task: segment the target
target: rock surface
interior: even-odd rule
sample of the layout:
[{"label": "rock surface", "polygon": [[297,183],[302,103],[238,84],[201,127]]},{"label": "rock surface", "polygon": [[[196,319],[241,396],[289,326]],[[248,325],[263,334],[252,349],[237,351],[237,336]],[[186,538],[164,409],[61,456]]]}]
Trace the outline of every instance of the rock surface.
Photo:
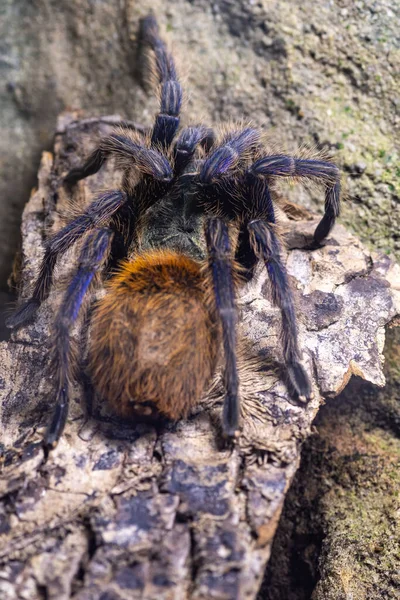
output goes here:
[{"label": "rock surface", "polygon": [[[0,509],[1,561],[0,595],[7,598],[101,600],[105,598],[132,599],[255,599],[286,495],[299,463],[301,443],[310,435],[311,425],[324,396],[337,394],[346,384],[352,373],[383,386],[382,357],[385,325],[400,313],[400,268],[383,255],[369,252],[356,238],[338,225],[322,249],[311,252],[301,248],[316,221],[286,222],[287,266],[296,297],[305,364],[314,377],[314,398],[307,406],[295,404],[280,376],[279,312],[271,305],[265,272],[261,270],[255,283],[245,288],[240,296],[240,337],[250,342],[242,363],[243,431],[234,449],[222,446],[218,423],[221,410],[218,394],[211,395],[189,419],[159,431],[149,425],[117,424],[95,398],[96,419],[85,418],[86,393],[81,384],[75,386],[67,429],[55,451],[46,459],[40,442],[51,408],[54,391],[49,361],[49,329],[74,259],[74,247],[61,263],[53,292],[42,306],[34,323],[13,334],[11,341],[0,346],[1,417],[4,454]],[[96,190],[117,185],[119,175],[110,166],[76,186],[72,199],[60,180],[70,167],[83,160],[99,136],[109,132],[113,119],[76,121],[76,114],[65,115],[58,123],[54,154],[43,154],[38,187],[24,211],[22,227],[23,242],[19,289],[26,297],[39,268],[45,234],[61,227],[70,201],[79,207],[88,203]],[[260,369],[260,356],[264,364],[272,368]]]}]

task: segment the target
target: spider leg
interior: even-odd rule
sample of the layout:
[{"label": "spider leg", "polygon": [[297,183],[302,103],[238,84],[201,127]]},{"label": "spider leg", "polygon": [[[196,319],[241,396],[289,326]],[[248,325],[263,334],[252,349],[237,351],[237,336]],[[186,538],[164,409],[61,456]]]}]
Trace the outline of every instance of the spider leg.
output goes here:
[{"label": "spider leg", "polygon": [[274,304],[280,308],[282,320],[282,338],[285,363],[290,380],[298,396],[304,401],[312,397],[311,384],[305,371],[300,363],[301,353],[298,344],[298,336],[293,297],[286,270],[281,258],[281,248],[279,240],[272,225],[262,220],[258,219],[251,221],[248,225],[250,239],[254,252],[259,259],[264,261],[272,286],[272,295]]},{"label": "spider leg", "polygon": [[269,177],[276,177],[280,176],[287,177],[295,176],[322,180],[325,184],[326,188],[325,195],[325,213],[314,233],[314,243],[317,247],[321,242],[330,232],[340,212],[340,172],[337,166],[327,161],[306,159],[298,159],[284,155],[272,155],[258,160],[250,167],[249,171],[254,174]]},{"label": "spider leg", "polygon": [[242,155],[255,147],[259,143],[260,134],[257,129],[247,128],[242,130],[233,132],[224,137],[222,142],[208,157],[203,164],[199,176],[200,183],[211,183],[232,168],[236,166]]},{"label": "spider leg", "polygon": [[196,149],[199,144],[203,146],[207,153],[214,142],[214,134],[212,130],[203,126],[199,126],[197,127],[188,127],[181,132],[174,146],[174,175],[176,176],[182,173],[193,157]]},{"label": "spider leg", "polygon": [[248,227],[249,222],[256,219],[261,219],[274,224],[276,221],[274,208],[268,184],[266,180],[247,172],[244,177],[241,185],[242,191],[242,205],[241,222],[235,256],[236,261],[244,268],[243,276],[248,280],[252,278],[258,258],[255,254],[250,239],[250,233]]},{"label": "spider leg", "polygon": [[43,300],[47,298],[52,282],[54,269],[58,258],[74,243],[87,232],[91,229],[107,225],[115,214],[127,203],[128,197],[124,192],[117,190],[104,193],[91,203],[84,213],[71,222],[49,239],[41,265],[39,275],[34,287],[32,297],[20,306],[6,321],[7,327],[13,328],[21,325],[30,319],[35,313]]},{"label": "spider leg", "polygon": [[94,174],[98,172],[105,162],[107,157],[101,148],[96,148],[89,156],[85,162],[81,167],[76,167],[70,170],[64,178],[64,182],[70,184],[74,183],[78,181]]},{"label": "spider leg", "polygon": [[217,311],[222,327],[223,340],[225,359],[225,383],[226,393],[223,410],[223,430],[226,435],[232,437],[238,429],[239,421],[239,412],[238,379],[236,355],[236,334],[237,312],[235,302],[235,296],[233,276],[233,264],[231,253],[228,226],[219,218],[210,218],[205,224],[205,232],[208,254],[208,262],[212,280],[212,285]]},{"label": "spider leg", "polygon": [[121,129],[102,139],[98,148],[95,149],[82,166],[71,169],[64,179],[65,183],[71,184],[98,172],[108,157],[113,155],[117,160],[117,167],[124,168],[136,167],[142,174],[151,175],[154,179],[163,182],[172,180],[172,169],[166,157],[155,149],[148,148],[139,134],[126,131]]},{"label": "spider leg", "polygon": [[55,334],[55,346],[58,384],[56,406],[49,426],[46,432],[44,442],[47,447],[54,447],[58,441],[64,428],[68,413],[69,401],[69,383],[72,367],[71,363],[74,353],[71,347],[70,331],[77,319],[87,291],[97,271],[102,267],[110,249],[112,234],[110,229],[98,229],[89,234],[82,248],[79,258],[78,267],[68,287],[56,318],[54,326]]},{"label": "spider leg", "polygon": [[156,75],[160,85],[160,112],[156,117],[155,123],[153,128],[151,141],[153,146],[160,144],[166,149],[170,146],[177,130],[180,122],[179,116],[182,102],[182,88],[178,80],[176,69],[172,55],[168,51],[165,42],[160,38],[158,25],[156,19],[152,14],[142,20],[142,35],[143,41],[149,45],[154,52],[155,56]]}]

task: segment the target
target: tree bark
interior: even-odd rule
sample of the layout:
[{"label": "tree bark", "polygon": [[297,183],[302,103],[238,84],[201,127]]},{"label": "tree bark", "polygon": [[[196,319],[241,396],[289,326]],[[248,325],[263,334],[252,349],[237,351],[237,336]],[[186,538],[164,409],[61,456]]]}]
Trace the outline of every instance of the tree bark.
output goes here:
[{"label": "tree bark", "polygon": [[[221,410],[218,379],[209,395],[189,418],[161,430],[146,424],[116,423],[95,397],[95,418],[86,418],[87,393],[78,382],[73,391],[69,422],[57,448],[46,457],[41,444],[43,430],[49,418],[54,397],[54,385],[50,364],[49,331],[77,251],[73,247],[59,265],[54,289],[33,323],[13,334],[10,341],[0,346],[0,375],[3,458],[0,510],[0,596],[8,599],[63,599],[90,600],[154,599],[237,600],[256,598],[286,493],[298,467],[302,442],[311,434],[312,423],[324,398],[334,396],[343,390],[353,373],[379,386],[385,385],[382,368],[385,325],[400,313],[400,269],[386,256],[370,251],[338,224],[322,249],[311,251],[303,249],[317,221],[313,219],[284,222],[288,247],[286,262],[296,299],[301,344],[307,371],[313,375],[314,399],[306,405],[298,405],[291,397],[284,382],[279,338],[280,314],[272,305],[266,273],[260,268],[256,282],[244,288],[239,299],[241,315],[239,332],[243,345],[241,365],[242,434],[233,448],[223,446],[219,425]],[[77,184],[71,199],[60,178],[92,149],[97,137],[110,131],[115,118],[79,121],[76,114],[65,114],[59,120],[53,154],[44,153],[38,177],[39,183],[23,214],[21,266],[15,272],[21,296],[28,296],[43,253],[45,236],[61,227],[71,202],[77,208],[87,205],[96,189],[118,186],[119,176],[110,164],[98,174]],[[80,327],[74,333],[79,340]]]}]

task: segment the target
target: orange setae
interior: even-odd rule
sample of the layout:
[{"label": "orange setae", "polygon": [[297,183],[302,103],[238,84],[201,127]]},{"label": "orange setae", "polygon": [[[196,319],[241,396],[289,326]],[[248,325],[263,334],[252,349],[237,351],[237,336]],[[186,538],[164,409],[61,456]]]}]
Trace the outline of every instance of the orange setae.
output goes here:
[{"label": "orange setae", "polygon": [[123,263],[121,269],[109,282],[106,296],[99,303],[93,318],[89,352],[90,369],[96,389],[113,407],[116,412],[124,416],[131,416],[138,412],[144,415],[157,413],[174,420],[186,416],[191,408],[201,399],[214,373],[218,346],[218,331],[213,307],[206,292],[207,287],[201,264],[186,256],[170,251],[157,250],[140,255],[128,262]]}]

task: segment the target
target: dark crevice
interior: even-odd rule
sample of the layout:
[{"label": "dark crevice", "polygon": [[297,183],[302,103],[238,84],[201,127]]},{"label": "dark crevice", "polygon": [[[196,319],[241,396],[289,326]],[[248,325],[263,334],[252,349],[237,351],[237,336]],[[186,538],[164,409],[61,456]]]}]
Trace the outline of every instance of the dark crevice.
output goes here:
[{"label": "dark crevice", "polygon": [[78,567],[78,569],[71,583],[71,593],[72,597],[81,589],[83,588],[86,571],[85,565],[81,562]]},{"label": "dark crevice", "polygon": [[195,537],[195,533],[192,524],[189,525],[190,545],[190,563],[189,567],[191,584],[191,592],[194,592],[196,583],[196,581],[200,566],[198,558],[196,558],[196,549],[197,543]]},{"label": "dark crevice", "polygon": [[279,526],[272,547],[271,557],[266,569],[263,582],[257,600],[309,600],[318,580],[318,562],[324,537],[323,529],[319,515],[319,494],[318,481],[310,481],[310,470],[312,461],[316,459],[313,451],[317,438],[313,437],[305,443],[303,448],[301,464],[286,498]]},{"label": "dark crevice", "polygon": [[[357,377],[353,377],[344,391],[321,408],[314,422],[318,432],[304,443],[300,465],[286,498],[278,529],[273,542],[271,556],[257,600],[311,600],[318,584],[319,594],[321,585],[329,585],[327,578],[335,565],[335,547],[344,551],[347,543],[353,553],[355,540],[336,533],[336,523],[342,521],[344,517],[352,519],[353,499],[359,499],[368,509],[368,498],[365,494],[366,481],[371,492],[386,494],[386,488],[381,489],[385,471],[390,474],[387,485],[395,487],[392,477],[390,451],[386,456],[380,446],[368,441],[371,430],[378,437],[385,431],[390,436],[399,436],[400,422],[398,370],[398,351],[400,339],[400,328],[388,329],[385,349],[387,386],[381,390]],[[375,558],[377,553],[371,550],[370,562],[377,587],[391,586],[379,570],[379,559]],[[361,538],[359,543],[366,553],[370,547]],[[383,505],[379,522],[388,519]],[[361,527],[358,514],[354,514],[354,523]],[[374,510],[380,510],[371,505]]]},{"label": "dark crevice", "polygon": [[38,598],[41,600],[49,600],[49,595],[47,587],[48,586],[37,584],[37,591],[39,595]]},{"label": "dark crevice", "polygon": [[96,540],[96,536],[95,532],[92,527],[89,516],[84,522],[84,524],[86,532],[88,544],[87,550],[88,554],[88,558],[90,561],[93,557],[98,547],[97,541]]},{"label": "dark crevice", "polygon": [[93,558],[99,546],[97,544],[95,532],[92,527],[89,516],[87,516],[83,522],[87,538],[87,552],[83,555],[76,572],[71,582],[71,597],[75,597],[78,591],[84,587],[84,583],[89,563]]},{"label": "dark crevice", "polygon": [[157,462],[161,464],[163,463],[163,457],[161,453],[160,453],[158,449],[156,449],[153,451],[153,455],[152,458]]}]

